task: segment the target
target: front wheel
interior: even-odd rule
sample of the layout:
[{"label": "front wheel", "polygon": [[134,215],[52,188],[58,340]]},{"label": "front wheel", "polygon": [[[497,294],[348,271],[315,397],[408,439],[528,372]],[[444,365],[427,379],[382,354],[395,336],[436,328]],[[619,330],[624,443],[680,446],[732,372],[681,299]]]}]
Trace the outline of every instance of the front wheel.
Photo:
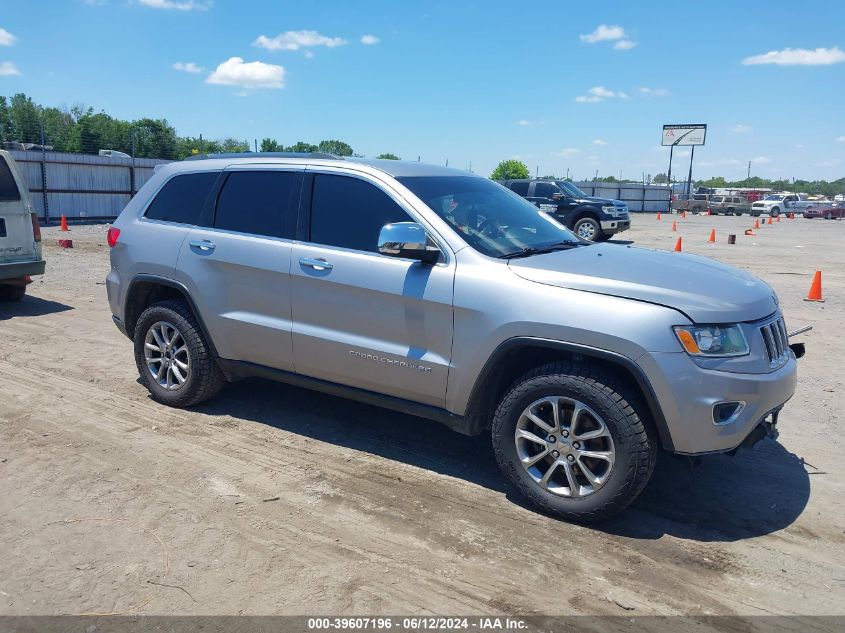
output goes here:
[{"label": "front wheel", "polygon": [[591,217],[582,217],[574,224],[574,230],[579,238],[590,241],[596,241],[600,240],[603,234],[599,222],[595,219]]},{"label": "front wheel", "polygon": [[640,415],[642,408],[637,393],[600,368],[587,364],[554,363],[538,368],[519,379],[499,403],[492,425],[492,438],[497,461],[509,481],[539,509],[565,519],[580,521],[604,520],[623,510],[638,496],[650,478],[656,458],[657,442]]},{"label": "front wheel", "polygon": [[825,217],[825,219],[830,220],[834,219],[832,213],[828,212]]},{"label": "front wheel", "polygon": [[140,316],[134,332],[135,359],[142,383],[149,391],[153,399],[163,404],[174,407],[187,407],[209,399],[218,393],[225,383],[225,378],[220,370],[189,306],[183,301],[171,300],[154,304],[145,310]]},{"label": "front wheel", "polygon": [[780,211],[779,207],[773,207],[770,212],[770,216],[772,217],[776,217],[779,215]]}]

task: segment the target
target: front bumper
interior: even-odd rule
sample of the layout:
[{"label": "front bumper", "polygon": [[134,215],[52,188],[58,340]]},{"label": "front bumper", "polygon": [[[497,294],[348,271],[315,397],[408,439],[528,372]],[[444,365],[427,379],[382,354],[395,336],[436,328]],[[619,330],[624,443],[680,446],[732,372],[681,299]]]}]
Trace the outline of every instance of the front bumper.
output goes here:
[{"label": "front bumper", "polygon": [[[792,353],[782,368],[767,374],[732,373],[701,368],[684,352],[672,353],[648,353],[636,361],[649,378],[666,420],[672,443],[671,451],[691,455],[730,451],[736,448],[769,416],[780,409],[793,395],[797,384],[797,361]],[[728,423],[714,423],[714,406],[726,402],[743,402],[743,406]]]},{"label": "front bumper", "polygon": [[0,281],[16,279],[21,279],[27,276],[37,275],[41,275],[45,273],[46,264],[44,260],[34,260],[14,262],[0,263]]},{"label": "front bumper", "polygon": [[626,230],[630,228],[630,218],[620,218],[611,220],[601,221],[600,223],[602,230],[605,234],[614,234]]}]

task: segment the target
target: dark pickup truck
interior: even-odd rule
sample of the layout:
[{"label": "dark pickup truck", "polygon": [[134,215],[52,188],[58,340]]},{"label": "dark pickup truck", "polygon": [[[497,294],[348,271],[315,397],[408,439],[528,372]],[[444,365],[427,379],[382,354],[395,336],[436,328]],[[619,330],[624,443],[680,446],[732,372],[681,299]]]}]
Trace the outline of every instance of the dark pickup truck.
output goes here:
[{"label": "dark pickup truck", "polygon": [[630,228],[630,219],[627,205],[621,201],[588,196],[571,182],[563,180],[533,179],[498,180],[501,184],[530,201],[576,233],[579,237],[592,241],[602,241],[615,234]]}]

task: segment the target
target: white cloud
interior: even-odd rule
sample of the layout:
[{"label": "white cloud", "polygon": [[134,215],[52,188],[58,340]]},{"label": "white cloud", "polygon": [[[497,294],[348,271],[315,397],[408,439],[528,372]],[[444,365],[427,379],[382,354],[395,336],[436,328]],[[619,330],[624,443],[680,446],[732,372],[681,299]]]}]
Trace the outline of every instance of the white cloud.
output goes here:
[{"label": "white cloud", "polygon": [[4,62],[0,62],[0,77],[11,76],[20,76],[21,72],[17,68],[13,62],[6,61]]},{"label": "white cloud", "polygon": [[528,127],[539,126],[543,125],[543,121],[539,120],[533,120],[521,119],[516,121],[516,125],[523,127]]},{"label": "white cloud", "polygon": [[588,94],[576,96],[575,101],[579,103],[594,103],[602,101],[606,99],[615,98],[619,98],[624,100],[628,100],[631,98],[626,93],[621,91],[615,92],[602,86],[596,86],[588,90]]},{"label": "white cloud", "polygon": [[747,162],[738,159],[731,158],[727,159],[706,160],[698,162],[698,167],[709,167],[732,166],[746,165]]},{"label": "white cloud", "polygon": [[253,43],[253,46],[263,48],[272,51],[284,50],[289,51],[294,51],[304,48],[320,46],[325,46],[331,48],[346,45],[347,41],[339,37],[331,37],[323,35],[315,31],[307,30],[300,31],[288,31],[271,38],[261,34]]},{"label": "white cloud", "polygon": [[639,89],[639,93],[648,96],[665,96],[669,94],[668,90],[664,88],[657,88],[641,87]]},{"label": "white cloud", "polygon": [[379,43],[381,39],[376,36],[369,34],[367,34],[362,36],[360,40],[362,44],[367,45],[375,45]]},{"label": "white cloud", "polygon": [[220,85],[238,86],[249,89],[266,88],[280,89],[285,86],[285,69],[281,66],[269,64],[257,61],[253,62],[245,62],[241,57],[233,57],[219,65],[206,79],[206,83]]},{"label": "white cloud", "polygon": [[593,140],[593,142],[594,145],[603,146],[607,145],[608,143],[602,139],[597,139]]},{"label": "white cloud", "polygon": [[836,138],[836,141],[840,143],[845,143],[845,136],[840,136]]},{"label": "white cloud", "polygon": [[751,159],[752,164],[753,163],[760,164],[764,164],[771,163],[771,159],[769,157],[765,156],[758,156]]},{"label": "white cloud", "polygon": [[764,54],[748,57],[742,60],[743,65],[753,65],[772,64],[784,66],[799,65],[811,66],[822,65],[828,65],[845,62],[845,53],[837,45],[832,48],[800,49],[787,48],[779,51],[771,51]]},{"label": "white cloud", "polygon": [[172,68],[175,70],[185,72],[193,74],[197,74],[203,72],[204,68],[198,65],[193,62],[177,62],[172,65]]},{"label": "white cloud", "polygon": [[4,28],[0,28],[0,46],[13,46],[18,38]]},{"label": "white cloud", "polygon": [[561,151],[551,152],[551,155],[565,157],[570,157],[575,155],[581,152],[581,150],[577,148],[563,148]]},{"label": "white cloud", "polygon": [[309,59],[314,57],[315,55],[312,51],[308,50],[304,51],[304,57]]},{"label": "white cloud", "polygon": [[198,10],[207,10],[212,3],[208,1],[186,0],[137,0],[140,4],[151,8],[160,9],[185,11]]},{"label": "white cloud", "polygon": [[814,163],[815,166],[820,167],[836,167],[842,163],[842,159],[834,159],[830,160],[825,160]]},{"label": "white cloud", "polygon": [[637,43],[630,40],[624,39],[626,40],[621,40],[616,42],[613,47],[616,50],[629,50],[637,46]]},{"label": "white cloud", "polygon": [[736,133],[746,133],[751,132],[753,128],[751,126],[743,124],[737,124],[729,129],[730,131]]},{"label": "white cloud", "polygon": [[588,34],[583,34],[579,36],[581,41],[592,44],[603,41],[608,41],[621,40],[625,39],[626,35],[624,28],[617,25],[612,25],[600,24],[594,31]]}]

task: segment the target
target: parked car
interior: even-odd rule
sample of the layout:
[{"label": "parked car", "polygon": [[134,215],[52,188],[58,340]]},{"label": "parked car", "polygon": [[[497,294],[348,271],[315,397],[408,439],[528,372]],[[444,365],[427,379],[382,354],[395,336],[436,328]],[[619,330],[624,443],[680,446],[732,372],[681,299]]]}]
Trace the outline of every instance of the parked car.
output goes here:
[{"label": "parked car", "polygon": [[42,257],[41,236],[39,222],[23,177],[13,157],[6,151],[0,150],[0,301],[19,301],[24,295],[33,275],[42,275],[45,271],[45,263]]},{"label": "parked car", "polygon": [[751,204],[746,199],[739,196],[721,196],[717,195],[710,198],[708,207],[713,215],[740,215],[751,212]]},{"label": "parked car", "polygon": [[517,179],[500,181],[500,183],[555,217],[560,222],[574,231],[580,238],[595,241],[601,241],[630,228],[630,218],[627,205],[622,201],[589,196],[569,181],[541,179]]},{"label": "parked car", "polygon": [[694,214],[703,213],[708,209],[711,194],[697,193],[689,197],[683,196],[671,201],[670,206],[670,210],[678,213],[686,211]]},{"label": "parked car", "polygon": [[803,213],[806,209],[821,206],[829,205],[831,201],[823,200],[811,200],[807,198],[805,194],[772,194],[763,199],[752,204],[752,215],[759,215],[763,213],[769,214],[772,217],[776,217],[781,213]]},{"label": "parked car", "polygon": [[845,202],[835,202],[825,206],[809,208],[804,211],[803,216],[806,218],[842,219],[845,215]]},{"label": "parked car", "polygon": [[561,517],[585,521],[608,517],[624,509],[648,483],[659,449],[685,456],[729,452],[774,433],[779,413],[796,388],[796,362],[776,295],[767,284],[745,271],[703,257],[584,240],[522,198],[490,180],[458,170],[412,162],[271,155],[235,155],[161,165],[107,231],[112,265],[105,282],[114,323],[132,340],[140,379],[156,402],[184,408],[214,397],[227,381],[257,375],[437,420],[466,435],[491,434],[494,454],[505,476],[532,504]]}]

